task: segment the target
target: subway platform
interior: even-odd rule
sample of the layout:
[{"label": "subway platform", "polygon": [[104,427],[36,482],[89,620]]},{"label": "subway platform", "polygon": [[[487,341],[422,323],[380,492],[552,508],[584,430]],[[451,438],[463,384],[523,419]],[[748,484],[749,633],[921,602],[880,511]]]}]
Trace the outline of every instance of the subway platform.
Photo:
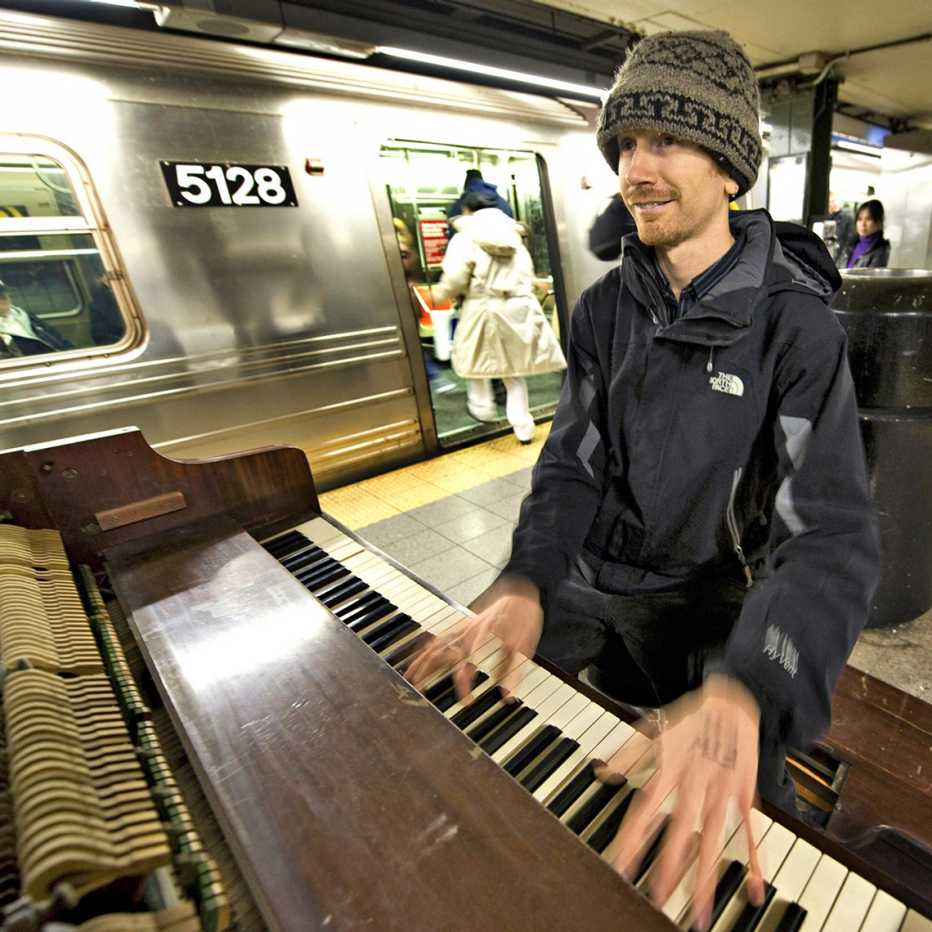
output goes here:
[{"label": "subway platform", "polygon": [[[522,446],[511,434],[321,494],[321,509],[352,529],[456,601],[468,606],[496,577],[510,554],[511,537],[522,501],[530,487],[531,473],[551,424],[539,424],[534,443]],[[851,665],[928,702],[932,697],[932,608],[915,621],[889,629],[864,630],[849,661]]]}]

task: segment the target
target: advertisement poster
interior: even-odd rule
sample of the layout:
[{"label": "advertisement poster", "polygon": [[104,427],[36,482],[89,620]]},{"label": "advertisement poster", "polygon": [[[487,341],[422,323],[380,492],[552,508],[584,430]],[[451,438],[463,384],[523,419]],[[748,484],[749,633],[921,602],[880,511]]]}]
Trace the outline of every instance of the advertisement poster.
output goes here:
[{"label": "advertisement poster", "polygon": [[426,262],[428,266],[436,266],[441,264],[446,249],[447,241],[447,219],[419,219],[419,226]]}]

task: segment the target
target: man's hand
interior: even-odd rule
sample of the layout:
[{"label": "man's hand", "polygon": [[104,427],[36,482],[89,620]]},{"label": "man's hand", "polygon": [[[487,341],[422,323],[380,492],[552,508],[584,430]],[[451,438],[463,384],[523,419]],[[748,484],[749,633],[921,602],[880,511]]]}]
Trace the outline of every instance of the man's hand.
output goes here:
[{"label": "man's hand", "polygon": [[735,799],[746,832],[749,854],[748,895],[756,905],[763,901],[763,881],[750,821],[751,810],[755,797],[758,765],[759,707],[750,692],[735,679],[717,675],[710,677],[703,687],[663,709],[661,731],[656,741],[657,770],[634,801],[618,833],[615,868],[629,877],[637,869],[647,833],[656,823],[657,810],[671,792],[678,793],[660,855],[651,876],[651,896],[660,905],[666,902],[684,874],[695,843],[695,831],[700,833],[692,912],[693,922],[698,929],[708,929],[716,884],[715,870],[730,800]]},{"label": "man's hand", "polygon": [[524,579],[510,581],[504,585],[502,593],[475,617],[465,620],[449,632],[432,638],[428,644],[414,656],[404,675],[418,690],[438,672],[453,670],[457,695],[461,701],[470,701],[475,667],[468,662],[470,657],[492,637],[498,638],[502,647],[502,657],[494,675],[505,691],[514,691],[520,679],[518,669],[524,661],[534,655],[542,633],[543,615],[536,586]]}]

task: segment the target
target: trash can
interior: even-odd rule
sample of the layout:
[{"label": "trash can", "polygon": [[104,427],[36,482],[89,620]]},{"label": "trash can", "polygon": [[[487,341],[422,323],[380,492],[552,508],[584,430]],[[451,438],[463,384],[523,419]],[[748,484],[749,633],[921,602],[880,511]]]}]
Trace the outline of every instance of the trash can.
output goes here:
[{"label": "trash can", "polygon": [[849,358],[856,392],[871,489],[881,535],[881,578],[871,609],[868,627],[888,627],[913,620],[932,607],[932,270],[896,269],[856,269],[842,272],[843,284],[832,305],[847,334]]}]

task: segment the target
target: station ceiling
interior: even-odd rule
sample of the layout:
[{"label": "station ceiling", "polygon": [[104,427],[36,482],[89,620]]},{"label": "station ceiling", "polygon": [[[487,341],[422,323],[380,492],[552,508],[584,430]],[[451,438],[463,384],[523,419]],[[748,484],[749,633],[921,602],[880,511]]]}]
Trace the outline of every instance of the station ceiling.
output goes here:
[{"label": "station ceiling", "polygon": [[853,53],[836,64],[836,74],[844,78],[838,97],[851,107],[909,120],[914,124],[932,128],[932,0],[743,0],[676,0],[675,6],[667,0],[537,0],[543,5],[648,34],[667,29],[726,29],[743,45],[756,69],[781,64],[818,50],[830,58]]}]

